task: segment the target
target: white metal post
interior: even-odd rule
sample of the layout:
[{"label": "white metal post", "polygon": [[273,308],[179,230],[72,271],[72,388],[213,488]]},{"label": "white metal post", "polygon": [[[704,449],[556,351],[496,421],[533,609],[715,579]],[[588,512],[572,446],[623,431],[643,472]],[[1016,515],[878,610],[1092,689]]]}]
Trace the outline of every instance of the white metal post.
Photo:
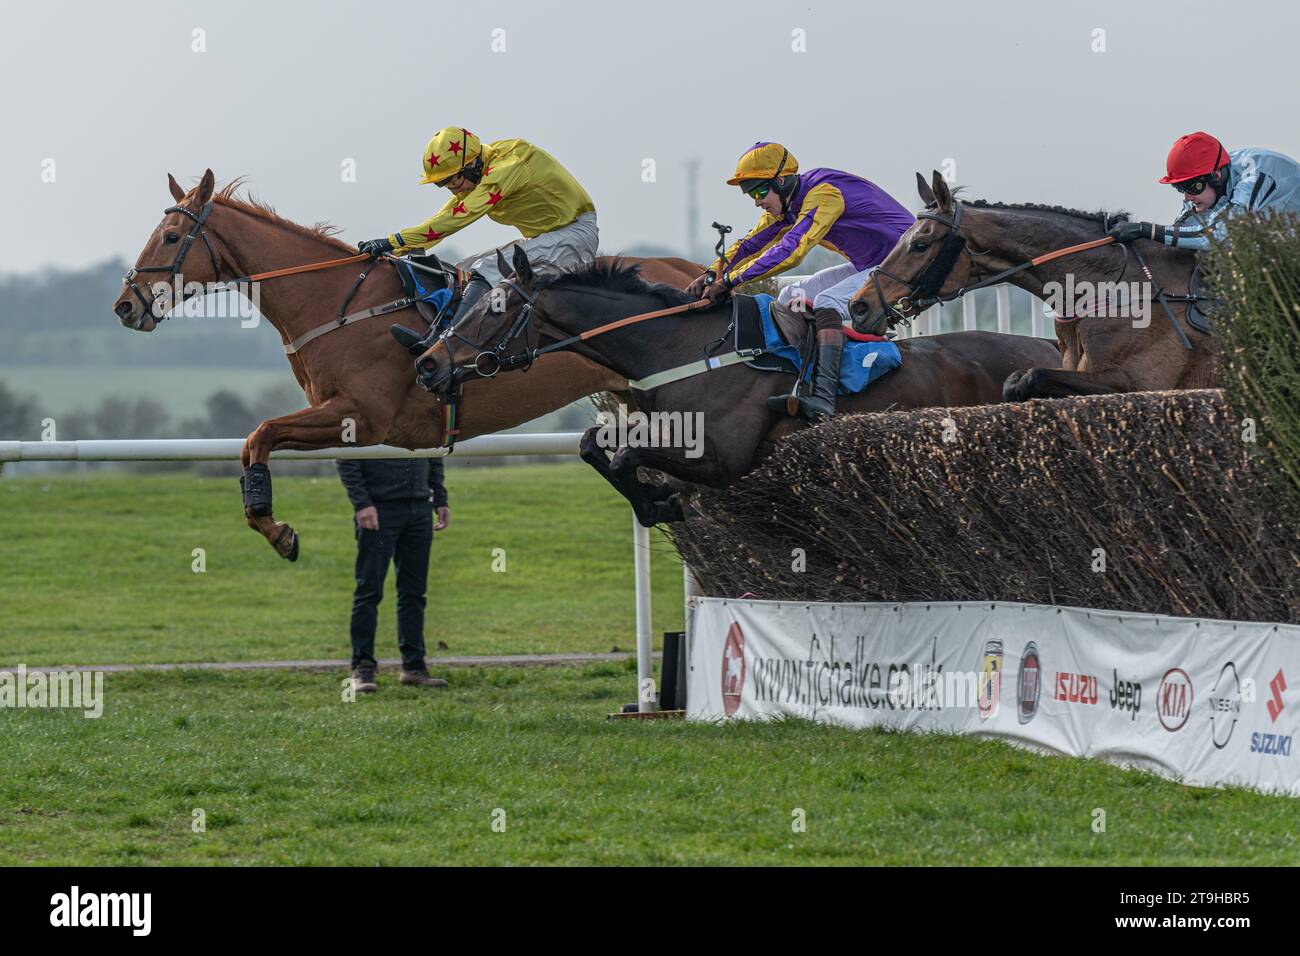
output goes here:
[{"label": "white metal post", "polygon": [[1001,284],[996,287],[997,325],[998,331],[1002,333],[1011,333],[1010,317],[1009,286]]},{"label": "white metal post", "polygon": [[654,687],[651,606],[650,549],[649,530],[642,525],[633,513],[634,570],[635,580],[637,678],[637,696],[638,710],[643,713],[655,711],[656,705],[652,691]]},{"label": "white metal post", "polygon": [[966,331],[972,331],[977,330],[977,326],[975,305],[973,294],[966,294],[961,300],[963,329]]},{"label": "white metal post", "polygon": [[937,334],[942,332],[942,306],[938,304],[930,307],[926,312],[926,329],[924,333],[930,335]]}]

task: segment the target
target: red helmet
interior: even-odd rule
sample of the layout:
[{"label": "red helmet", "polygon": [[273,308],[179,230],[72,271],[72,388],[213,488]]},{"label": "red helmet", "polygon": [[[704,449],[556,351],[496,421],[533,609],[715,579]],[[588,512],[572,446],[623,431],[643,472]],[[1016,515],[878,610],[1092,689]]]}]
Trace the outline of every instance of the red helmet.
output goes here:
[{"label": "red helmet", "polygon": [[1212,173],[1230,161],[1227,152],[1217,138],[1205,132],[1195,132],[1181,137],[1174,143],[1167,157],[1167,175],[1158,181],[1163,184],[1178,183]]}]

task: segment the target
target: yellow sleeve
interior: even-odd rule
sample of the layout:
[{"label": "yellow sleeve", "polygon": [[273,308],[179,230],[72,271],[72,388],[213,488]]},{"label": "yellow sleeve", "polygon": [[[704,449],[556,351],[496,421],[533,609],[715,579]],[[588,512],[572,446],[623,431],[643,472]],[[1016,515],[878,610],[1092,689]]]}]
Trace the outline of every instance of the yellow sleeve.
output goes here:
[{"label": "yellow sleeve", "polygon": [[400,253],[414,249],[426,248],[434,245],[487,213],[492,205],[489,188],[481,184],[464,197],[452,196],[439,211],[419,225],[393,234],[389,238],[396,252]]}]

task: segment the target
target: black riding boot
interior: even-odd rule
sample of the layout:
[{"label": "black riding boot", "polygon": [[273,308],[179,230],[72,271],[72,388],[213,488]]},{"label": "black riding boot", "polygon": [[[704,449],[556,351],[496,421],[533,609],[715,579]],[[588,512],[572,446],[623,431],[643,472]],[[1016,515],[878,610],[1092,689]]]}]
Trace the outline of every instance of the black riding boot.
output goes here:
[{"label": "black riding boot", "polygon": [[[817,351],[811,393],[798,396],[799,412],[815,423],[834,415],[839,377],[839,367],[843,349],[844,337],[840,316],[836,310],[818,310],[830,314],[818,316],[817,341]],[[769,410],[779,413],[788,413],[788,395],[768,397],[767,402]]]},{"label": "black riding boot", "polygon": [[[440,333],[436,327],[432,327],[422,335],[401,325],[392,325],[389,330],[395,339],[413,355],[420,356],[431,347]],[[475,273],[462,291],[459,304],[450,322],[454,326],[492,287]]]},{"label": "black riding boot", "polygon": [[836,405],[836,396],[839,380],[839,370],[844,340],[843,332],[837,329],[832,332],[818,332],[818,350],[811,394],[800,397],[800,412],[811,421],[815,423],[826,420],[834,414]]}]

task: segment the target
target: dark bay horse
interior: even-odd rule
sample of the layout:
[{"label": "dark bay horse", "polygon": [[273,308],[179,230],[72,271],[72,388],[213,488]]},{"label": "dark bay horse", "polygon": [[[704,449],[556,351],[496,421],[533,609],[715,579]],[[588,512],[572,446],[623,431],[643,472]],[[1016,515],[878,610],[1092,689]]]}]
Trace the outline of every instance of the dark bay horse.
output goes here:
[{"label": "dark bay horse", "polygon": [[[643,525],[682,519],[681,500],[670,485],[644,483],[637,475],[638,467],[654,468],[682,481],[720,487],[747,473],[777,439],[807,424],[803,419],[773,415],[764,400],[791,391],[795,373],[762,372],[739,363],[633,393],[640,413],[702,417],[702,448],[621,446],[610,461],[600,443],[601,428],[591,428],[584,436],[581,455],[629,500]],[[671,287],[646,283],[634,266],[606,261],[557,276],[534,276],[525,254],[516,247],[513,277],[496,288],[505,292],[495,311],[486,298],[434,344],[420,361],[432,362],[431,385],[438,392],[485,373],[483,343],[502,343],[509,337],[511,349],[499,355],[505,365],[515,365],[524,356],[623,318],[691,302],[691,297]],[[838,413],[999,403],[1002,384],[1012,369],[1052,361],[1057,351],[1049,340],[987,332],[962,332],[899,341],[903,366],[874,382],[864,393],[838,397]],[[712,308],[631,324],[564,347],[631,382],[703,358],[707,344],[722,341],[731,318],[730,302]],[[516,394],[520,402],[538,399],[537,390]],[[525,376],[509,376],[514,385],[523,385]]]},{"label": "dark bay horse", "polygon": [[[245,473],[257,466],[265,470],[273,449],[313,449],[382,443],[413,449],[443,445],[443,416],[437,398],[415,385],[410,356],[389,337],[390,322],[416,323],[411,310],[348,325],[314,340],[286,357],[310,407],[260,424],[247,439],[241,455]],[[266,206],[234,196],[238,181],[217,192],[210,169],[189,193],[168,176],[173,203],[147,241],[137,261],[138,281],[179,271],[186,282],[209,283],[357,254],[355,248],[333,237],[327,226],[305,227],[279,217]],[[626,390],[626,380],[586,358],[571,353],[547,356],[510,396],[483,383],[469,383],[458,419],[460,439],[513,427],[541,414],[597,392]],[[359,265],[267,280],[259,285],[260,311],[288,343],[333,318],[363,266]],[[265,471],[265,505],[246,507],[246,519],[284,558],[296,559],[300,542],[292,527],[272,518],[269,469]],[[401,298],[404,293],[394,265],[379,262],[348,308],[361,309]],[[157,328],[157,318],[146,310],[142,297],[128,286],[114,303],[114,312],[125,327],[148,332]],[[643,267],[662,281],[685,287],[703,268],[685,260],[647,260]]]},{"label": "dark bay horse", "polygon": [[[1100,245],[1015,272],[1004,280],[1043,298],[1058,290],[1088,290],[1095,305],[1076,316],[1065,312],[1055,326],[1060,347],[1059,364],[1020,368],[1007,380],[1004,395],[1008,401],[1132,391],[1205,388],[1215,386],[1215,344],[1212,337],[1192,328],[1186,321],[1196,254],[1140,239],[1132,250],[1118,244]],[[937,171],[929,185],[918,172],[918,191],[927,208],[849,305],[856,329],[871,330],[915,317],[934,302],[950,300],[992,277],[1060,249],[1104,238],[1110,225],[1128,218],[1034,205],[1007,205],[957,199]],[[1139,295],[1117,303],[1107,292],[1136,285]],[[1154,296],[1157,289],[1164,289],[1177,328]],[[1152,287],[1137,257],[1145,259],[1155,283]]]}]

